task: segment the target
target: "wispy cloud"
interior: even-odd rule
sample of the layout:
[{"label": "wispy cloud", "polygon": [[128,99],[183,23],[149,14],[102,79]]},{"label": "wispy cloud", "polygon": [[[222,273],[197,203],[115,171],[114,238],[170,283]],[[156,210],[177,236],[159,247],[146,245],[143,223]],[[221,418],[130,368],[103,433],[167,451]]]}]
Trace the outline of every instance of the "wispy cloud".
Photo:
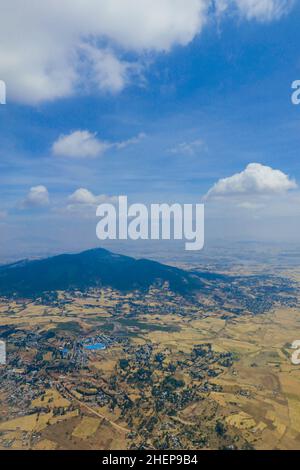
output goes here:
[{"label": "wispy cloud", "polygon": [[269,22],[275,20],[277,20],[289,12],[294,3],[294,0],[219,0],[221,4],[229,6],[235,5],[241,15],[247,19],[250,20],[254,19],[258,21],[265,22]]},{"label": "wispy cloud", "polygon": [[182,142],[173,147],[169,149],[169,153],[176,155],[182,155],[193,156],[203,149],[205,149],[205,144],[202,139],[198,139],[188,142]]},{"label": "wispy cloud", "polygon": [[119,142],[111,145],[119,149],[123,149],[129,146],[134,145],[140,143],[145,137],[146,139],[146,134],[144,133],[139,133],[138,136],[131,138],[122,142]]}]

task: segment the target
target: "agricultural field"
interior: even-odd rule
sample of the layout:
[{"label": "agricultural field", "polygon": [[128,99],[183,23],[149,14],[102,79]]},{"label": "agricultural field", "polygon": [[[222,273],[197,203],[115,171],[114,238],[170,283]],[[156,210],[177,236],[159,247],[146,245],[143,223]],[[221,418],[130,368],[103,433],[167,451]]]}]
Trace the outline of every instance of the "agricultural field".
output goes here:
[{"label": "agricultural field", "polygon": [[[300,309],[296,306],[278,302],[266,311],[257,313],[245,309],[244,314],[237,313],[229,297],[221,309],[216,309],[216,301],[208,294],[206,301],[181,297],[166,288],[160,290],[154,287],[145,293],[137,292],[125,294],[111,289],[92,289],[87,292],[60,292],[52,299],[2,301],[0,305],[0,318],[1,336],[7,343],[8,365],[1,366],[0,407],[0,449],[7,449],[156,449],[300,449],[300,367],[291,363],[291,343],[300,338]],[[295,272],[293,281],[299,281]],[[226,298],[225,289],[221,294]]]}]

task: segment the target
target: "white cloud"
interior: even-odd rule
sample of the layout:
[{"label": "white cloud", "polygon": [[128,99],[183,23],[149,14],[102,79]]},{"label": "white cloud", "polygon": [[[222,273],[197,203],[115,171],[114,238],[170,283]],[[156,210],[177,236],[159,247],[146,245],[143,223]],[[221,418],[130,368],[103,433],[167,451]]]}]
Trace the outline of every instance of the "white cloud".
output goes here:
[{"label": "white cloud", "polygon": [[63,208],[61,212],[68,214],[72,214],[76,215],[80,217],[90,218],[95,216],[95,208],[100,204],[105,203],[109,203],[113,204],[117,202],[118,198],[114,196],[108,196],[104,194],[98,195],[93,194],[92,192],[85,188],[79,188],[72,194],[68,198],[68,202],[67,206]]},{"label": "white cloud", "polygon": [[289,190],[297,188],[297,185],[295,181],[290,179],[286,174],[279,170],[276,170],[258,163],[252,163],[247,166],[245,170],[232,176],[221,179],[214,185],[206,195],[206,199],[211,198],[230,196],[249,195],[265,195],[277,193],[284,193]]},{"label": "white cloud", "polygon": [[244,201],[246,202],[240,202],[237,206],[240,208],[248,210],[257,210],[265,208],[266,207],[262,204],[261,204],[254,202]]},{"label": "white cloud", "polygon": [[116,92],[121,91],[130,81],[131,73],[135,73],[136,63],[129,63],[122,59],[123,51],[132,51],[139,54],[149,51],[167,51],[176,44],[186,45],[201,31],[206,19],[208,0],[130,0],[46,0],[42,2],[35,0],[11,0],[2,7],[1,14],[0,45],[0,62],[1,78],[7,82],[9,95],[11,99],[30,104],[67,96],[75,92],[79,85],[86,86],[89,79],[102,90]]},{"label": "white cloud", "polygon": [[92,133],[86,130],[78,130],[66,135],[61,135],[52,147],[52,151],[55,156],[74,158],[92,158],[102,156],[108,149],[115,148],[120,150],[132,145],[138,144],[145,137],[145,133],[141,133],[136,137],[121,142],[113,143],[103,141],[98,138],[96,133]]},{"label": "white cloud", "polygon": [[139,74],[141,67],[137,64],[119,60],[111,49],[100,49],[90,45],[86,44],[81,46],[81,51],[85,54],[88,66],[91,71],[92,79],[91,80],[100,91],[107,92],[114,94],[121,92],[130,82],[132,76]]},{"label": "white cloud", "polygon": [[294,0],[216,0],[215,3],[218,18],[219,17],[226,13],[237,10],[240,16],[249,20],[255,20],[261,22],[268,22],[279,19],[290,11],[294,3]]},{"label": "white cloud", "polygon": [[24,208],[37,207],[44,207],[50,204],[49,194],[47,189],[45,186],[39,185],[41,186],[36,186],[31,188],[22,203],[22,207]]},{"label": "white cloud", "polygon": [[260,21],[268,21],[277,20],[285,14],[289,12],[291,7],[294,2],[293,0],[234,0],[241,14],[249,20],[254,19]]},{"label": "white cloud", "polygon": [[68,198],[71,204],[76,205],[95,205],[100,204],[106,202],[115,202],[117,198],[106,196],[108,195],[95,195],[91,192],[85,188],[79,188]]},{"label": "white cloud", "polygon": [[174,147],[169,150],[170,153],[175,154],[192,156],[196,154],[199,150],[203,149],[205,146],[204,142],[200,139],[199,139],[189,142],[183,142]]},{"label": "white cloud", "polygon": [[[11,0],[3,5],[1,11],[0,50],[0,62],[1,78],[7,82],[9,98],[23,103],[32,104],[68,96],[83,88],[88,89],[96,84],[99,90],[117,93],[130,83],[134,75],[139,75],[141,58],[145,52],[151,51],[158,52],[168,51],[175,45],[185,46],[193,40],[202,30],[207,21],[213,0],[28,0]],[[280,17],[287,9],[288,0],[216,0],[215,4],[220,5],[235,2],[243,16],[247,18],[266,21]],[[136,58],[129,62],[123,59],[125,52],[133,52]]]},{"label": "white cloud", "polygon": [[135,145],[141,142],[146,136],[146,134],[142,132],[137,135],[139,136],[134,137],[124,141],[113,144],[116,148],[120,150],[132,145]]},{"label": "white cloud", "polygon": [[61,135],[58,139],[53,145],[52,150],[54,155],[59,156],[74,158],[79,158],[96,157],[104,153],[110,146],[108,143],[104,142],[97,138],[96,134],[91,133],[85,130],[78,130],[73,132],[68,135]]}]

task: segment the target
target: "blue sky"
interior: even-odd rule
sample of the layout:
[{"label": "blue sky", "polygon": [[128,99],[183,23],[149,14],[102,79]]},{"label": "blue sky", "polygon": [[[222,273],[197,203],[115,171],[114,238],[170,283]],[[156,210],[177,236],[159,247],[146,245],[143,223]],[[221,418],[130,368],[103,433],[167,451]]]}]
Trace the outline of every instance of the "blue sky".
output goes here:
[{"label": "blue sky", "polygon": [[[89,5],[87,11],[85,36],[92,34],[85,42],[82,54],[72,69],[72,58],[50,55],[54,46],[31,18],[23,23],[25,43],[34,58],[19,60],[24,45],[17,29],[18,20],[13,17],[8,4],[2,19],[10,25],[10,31],[0,33],[8,46],[7,59],[0,58],[0,79],[5,80],[7,88],[7,105],[0,106],[1,236],[0,256],[17,254],[21,256],[88,247],[97,244],[95,237],[95,205],[99,197],[127,194],[131,202],[199,202],[220,179],[242,173],[251,162],[280,171],[283,175],[261,173],[243,176],[237,190],[233,191],[230,179],[224,191],[219,189],[206,202],[208,225],[208,240],[222,236],[234,239],[295,240],[300,210],[297,185],[300,181],[299,147],[300,139],[300,107],[291,104],[291,82],[300,78],[299,31],[300,11],[299,2],[292,3],[279,0],[261,0],[261,8],[257,9],[255,0],[222,1],[219,5],[227,9],[217,14],[213,6],[203,12],[205,1],[191,1],[191,18],[200,15],[193,27],[188,15],[181,20],[182,1],[176,0],[179,11],[175,20],[169,13],[166,0],[166,10],[162,12],[157,2],[152,25],[142,16],[148,35],[134,25],[129,40],[125,34],[96,30],[89,22]],[[95,199],[95,204],[73,199],[71,195],[80,188],[88,190]],[[57,32],[66,41],[66,55],[73,44],[71,39],[65,37],[49,16],[49,34],[52,39]],[[42,14],[31,0],[29,5],[37,22]],[[60,13],[59,4],[49,2],[48,12]],[[78,139],[87,138],[88,146],[73,141],[76,131]],[[265,183],[270,176],[275,185],[272,191]],[[106,4],[104,0],[99,2],[99,16]],[[69,4],[66,0],[61,13],[68,13]],[[123,17],[121,9],[116,8],[113,15]],[[281,187],[284,175],[291,184]],[[74,70],[80,74],[80,80],[73,78]],[[66,85],[61,85],[65,77],[71,76]],[[69,34],[73,39],[78,24]],[[61,143],[56,152],[54,146],[60,139]],[[41,51],[36,47],[39,37]],[[263,178],[262,187],[257,178]]]}]

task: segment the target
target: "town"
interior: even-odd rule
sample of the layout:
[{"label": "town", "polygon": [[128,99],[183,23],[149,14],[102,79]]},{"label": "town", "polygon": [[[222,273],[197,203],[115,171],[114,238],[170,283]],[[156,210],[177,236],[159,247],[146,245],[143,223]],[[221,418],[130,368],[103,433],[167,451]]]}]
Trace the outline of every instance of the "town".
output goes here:
[{"label": "town", "polygon": [[[0,303],[0,326],[1,338],[7,345],[7,363],[1,366],[0,446],[4,448],[56,448],[59,441],[64,448],[86,447],[91,448],[117,448],[122,445],[132,449],[235,448],[251,448],[260,432],[260,428],[253,434],[246,429],[242,432],[231,425],[231,417],[226,415],[229,404],[221,413],[219,401],[230,389],[223,380],[223,376],[236,381],[239,375],[237,371],[241,363],[241,352],[226,337],[226,328],[245,321],[264,322],[265,315],[277,308],[295,309],[299,303],[296,285],[289,279],[253,275],[248,281],[241,276],[229,280],[225,277],[216,287],[208,281],[204,295],[184,297],[170,290],[168,285],[153,285],[149,290],[123,293],[110,288],[96,288],[45,293],[34,299],[3,299]],[[254,395],[253,387],[237,381],[230,392],[230,406],[236,410],[237,403],[252,400]],[[224,329],[225,339],[221,339],[220,333]],[[106,428],[104,436],[99,430]],[[254,357],[251,366],[256,367]],[[236,304],[237,294],[241,300]]]}]

